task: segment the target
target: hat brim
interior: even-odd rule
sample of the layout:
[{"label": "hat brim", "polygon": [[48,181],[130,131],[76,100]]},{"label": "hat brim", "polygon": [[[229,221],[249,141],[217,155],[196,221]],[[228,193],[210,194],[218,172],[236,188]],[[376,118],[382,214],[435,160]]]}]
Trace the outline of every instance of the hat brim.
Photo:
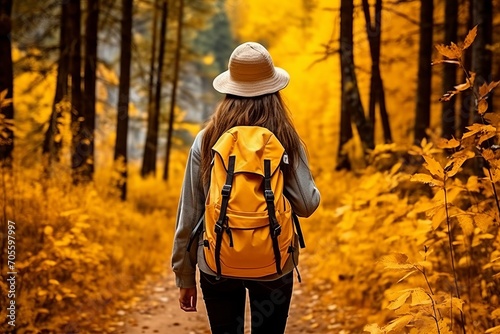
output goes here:
[{"label": "hat brim", "polygon": [[290,78],[289,74],[283,69],[275,66],[275,72],[273,76],[264,80],[252,81],[236,81],[232,79],[228,70],[218,75],[213,81],[213,85],[214,89],[221,93],[245,97],[251,97],[274,93],[284,88],[288,85]]}]

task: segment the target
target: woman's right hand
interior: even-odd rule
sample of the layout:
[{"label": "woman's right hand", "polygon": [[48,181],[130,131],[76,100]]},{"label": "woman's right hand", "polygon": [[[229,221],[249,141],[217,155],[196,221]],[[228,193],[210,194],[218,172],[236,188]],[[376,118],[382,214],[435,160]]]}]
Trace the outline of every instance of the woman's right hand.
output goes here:
[{"label": "woman's right hand", "polygon": [[197,290],[196,286],[191,288],[179,288],[179,296],[180,308],[186,312],[195,312],[197,311],[196,307],[197,299]]}]

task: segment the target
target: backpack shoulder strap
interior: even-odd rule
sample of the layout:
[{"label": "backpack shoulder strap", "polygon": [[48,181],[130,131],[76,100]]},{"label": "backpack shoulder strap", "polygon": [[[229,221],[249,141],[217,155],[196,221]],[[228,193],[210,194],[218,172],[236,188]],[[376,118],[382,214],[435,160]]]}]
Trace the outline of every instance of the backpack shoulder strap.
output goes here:
[{"label": "backpack shoulder strap", "polygon": [[269,221],[270,225],[270,233],[272,241],[274,254],[275,256],[275,261],[278,275],[282,273],[281,266],[281,255],[278,242],[278,239],[277,239],[281,232],[281,226],[278,222],[276,218],[275,208],[274,203],[274,195],[273,191],[271,187],[271,161],[268,159],[264,159],[264,194],[268,210]]},{"label": "backpack shoulder strap", "polygon": [[217,273],[216,279],[219,280],[221,276],[221,270],[220,255],[222,242],[222,238],[225,227],[226,221],[226,217],[227,209],[233,181],[235,164],[236,157],[232,154],[229,158],[226,180],[221,192],[222,198],[220,213],[219,217],[215,225],[216,240],[215,253],[215,258]]}]

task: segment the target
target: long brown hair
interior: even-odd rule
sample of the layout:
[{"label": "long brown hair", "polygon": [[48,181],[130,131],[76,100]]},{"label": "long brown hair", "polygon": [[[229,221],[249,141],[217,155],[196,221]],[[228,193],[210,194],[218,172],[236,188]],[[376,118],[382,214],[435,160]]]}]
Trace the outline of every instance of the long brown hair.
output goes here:
[{"label": "long brown hair", "polygon": [[207,123],[203,137],[201,151],[201,169],[202,179],[204,184],[208,183],[210,172],[210,167],[212,156],[212,147],[220,136],[226,131],[235,126],[259,126],[267,128],[275,135],[285,148],[289,158],[289,163],[284,170],[285,175],[290,171],[286,169],[293,168],[294,164],[299,158],[300,146],[303,144],[292,122],[289,111],[284,102],[279,92],[255,97],[241,97],[228,94],[219,104],[215,112]]}]

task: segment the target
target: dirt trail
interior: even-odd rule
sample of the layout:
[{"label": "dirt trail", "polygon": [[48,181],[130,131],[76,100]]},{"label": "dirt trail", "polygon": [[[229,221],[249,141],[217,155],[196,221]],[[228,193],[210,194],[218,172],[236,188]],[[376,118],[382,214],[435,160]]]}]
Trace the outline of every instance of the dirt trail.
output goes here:
[{"label": "dirt trail", "polygon": [[[178,308],[178,290],[175,286],[173,274],[167,272],[164,277],[158,281],[147,286],[145,296],[138,304],[133,312],[125,316],[125,324],[121,333],[126,334],[210,334],[207,318],[201,291],[198,291],[197,313],[186,313]],[[286,334],[322,333],[342,334],[355,333],[341,328],[340,323],[346,310],[340,311],[336,305],[331,304],[325,305],[325,295],[327,300],[332,300],[328,295],[329,286],[325,285],[320,289],[306,285],[314,281],[310,278],[304,277],[304,283],[295,283],[294,292]],[[249,333],[247,321],[245,333]],[[247,309],[246,319],[250,319]]]}]

